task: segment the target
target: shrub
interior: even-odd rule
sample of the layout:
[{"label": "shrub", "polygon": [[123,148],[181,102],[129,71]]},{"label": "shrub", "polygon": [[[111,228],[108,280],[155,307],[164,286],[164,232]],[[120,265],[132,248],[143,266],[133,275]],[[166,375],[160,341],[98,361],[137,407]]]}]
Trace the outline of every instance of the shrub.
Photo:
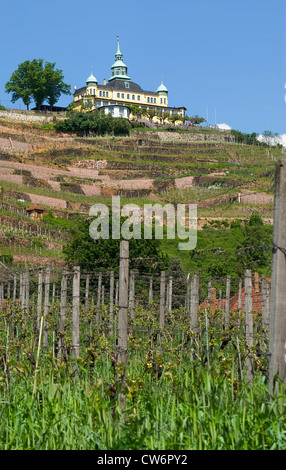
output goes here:
[{"label": "shrub", "polygon": [[112,117],[111,114],[106,114],[95,110],[88,112],[82,112],[74,111],[70,113],[68,118],[55,124],[55,129],[61,132],[76,133],[79,135],[86,135],[90,134],[101,135],[109,134],[120,135],[128,135],[131,127],[129,121],[122,117],[116,118]]}]

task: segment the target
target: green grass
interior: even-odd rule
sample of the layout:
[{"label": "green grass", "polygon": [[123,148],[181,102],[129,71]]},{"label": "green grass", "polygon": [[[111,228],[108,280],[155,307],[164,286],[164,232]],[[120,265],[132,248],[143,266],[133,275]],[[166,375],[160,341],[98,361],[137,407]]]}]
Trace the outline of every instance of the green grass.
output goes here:
[{"label": "green grass", "polygon": [[[163,338],[163,355],[158,354],[158,342],[150,343],[150,334],[154,334],[158,326],[158,306],[155,302],[151,310],[138,307],[135,312],[132,334],[129,338],[126,385],[122,388],[116,374],[111,360],[115,353],[116,328],[110,335],[110,325],[115,327],[117,320],[117,309],[115,318],[109,319],[106,308],[104,322],[99,326],[93,323],[93,334],[86,343],[91,321],[95,322],[95,310],[91,308],[87,314],[82,309],[80,326],[81,350],[79,359],[75,361],[69,353],[61,364],[56,358],[53,340],[58,335],[59,303],[53,304],[47,323],[50,339],[48,348],[41,351],[38,370],[34,370],[28,355],[35,357],[37,344],[34,334],[33,322],[36,314],[36,306],[32,301],[28,323],[19,308],[13,310],[6,316],[0,318],[0,336],[5,359],[0,370],[0,450],[239,450],[286,450],[285,390],[281,385],[280,394],[272,397],[265,377],[255,365],[253,386],[245,383],[245,358],[244,319],[241,315],[241,328],[237,324],[238,317],[230,316],[232,341],[223,347],[222,312],[209,313],[209,340],[212,347],[206,364],[206,346],[205,313],[201,312],[199,319],[199,340],[192,359],[189,325],[182,309],[173,312],[172,321],[166,323]],[[261,317],[255,317],[256,340],[260,346],[265,338],[260,326]],[[71,320],[67,317],[64,337],[66,349],[70,343]],[[238,340],[243,368],[240,379],[237,352],[233,346]],[[126,408],[120,409],[120,393],[126,397]]]}]

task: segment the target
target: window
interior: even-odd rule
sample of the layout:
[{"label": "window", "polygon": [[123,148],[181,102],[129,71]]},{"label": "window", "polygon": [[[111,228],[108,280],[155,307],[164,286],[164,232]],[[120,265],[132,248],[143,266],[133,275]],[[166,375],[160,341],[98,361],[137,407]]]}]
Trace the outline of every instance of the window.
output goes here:
[{"label": "window", "polygon": [[107,90],[106,95],[106,97],[109,97],[109,92]]},{"label": "window", "polygon": [[147,102],[149,103],[150,102],[150,98],[148,96],[147,98]]},{"label": "window", "polygon": [[99,96],[102,96],[102,91],[100,89],[99,94]]},{"label": "window", "polygon": [[127,94],[127,98],[129,101],[130,97],[130,94]]},{"label": "window", "polygon": [[154,98],[154,103],[156,103],[156,98]]},{"label": "window", "polygon": [[132,98],[132,100],[135,100],[135,95],[133,93]]},{"label": "window", "polygon": [[124,99],[124,93],[122,93],[121,96],[122,99]]},{"label": "window", "polygon": [[164,98],[164,104],[166,104],[166,98]]},{"label": "window", "polygon": [[138,95],[137,98],[138,101],[140,101],[140,95]]},{"label": "window", "polygon": [[151,103],[153,103],[153,98],[151,96],[150,101],[151,99]]},{"label": "window", "polygon": [[120,93],[117,93],[117,98],[120,98]]},{"label": "window", "polygon": [[125,82],[125,88],[128,89],[129,89],[129,83],[127,82]]},{"label": "window", "polygon": [[160,104],[164,103],[163,102],[163,99],[161,97],[160,99]]}]

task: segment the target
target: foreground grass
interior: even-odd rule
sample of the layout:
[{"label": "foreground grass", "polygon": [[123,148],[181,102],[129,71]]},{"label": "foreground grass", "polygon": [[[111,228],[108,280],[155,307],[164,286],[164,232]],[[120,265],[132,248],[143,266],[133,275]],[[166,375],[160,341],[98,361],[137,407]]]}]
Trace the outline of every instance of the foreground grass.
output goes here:
[{"label": "foreground grass", "polygon": [[[117,314],[109,317],[106,307],[100,325],[95,324],[95,307],[86,313],[82,308],[80,315],[80,357],[76,361],[71,352],[71,306],[69,302],[65,328],[62,360],[57,359],[56,345],[59,323],[59,303],[54,303],[47,321],[50,339],[48,346],[42,349],[37,369],[35,365],[37,339],[35,328],[36,303],[31,303],[31,316],[28,322],[24,311],[15,306],[8,314],[3,312],[0,318],[1,355],[0,370],[0,450],[224,450],[253,450],[286,449],[285,387],[281,388],[278,395],[271,396],[267,376],[266,356],[256,357],[257,351],[267,350],[267,332],[261,329],[261,317],[257,314],[254,319],[255,342],[252,385],[245,383],[246,372],[245,365],[247,350],[245,339],[245,316],[231,315],[229,329],[224,329],[222,322],[224,311],[208,312],[208,328],[206,324],[206,311],[200,311],[197,335],[188,327],[188,314],[184,309],[174,310],[168,318],[161,343],[163,350],[158,353],[158,304],[146,309],[138,306],[134,313],[134,321],[129,329],[126,377],[123,381],[122,363],[116,362]],[[122,395],[126,400],[125,408],[119,406]]]},{"label": "foreground grass", "polygon": [[286,425],[283,404],[277,399],[271,400],[265,380],[259,376],[252,388],[243,387],[235,397],[231,381],[224,378],[213,380],[211,371],[202,368],[196,370],[190,366],[176,376],[166,375],[154,382],[149,378],[136,396],[127,400],[127,407],[123,416],[116,401],[111,399],[105,388],[102,364],[98,364],[93,378],[86,372],[81,372],[77,379],[59,379],[59,374],[54,372],[42,377],[35,398],[32,397],[32,384],[28,380],[16,378],[11,385],[9,391],[1,392],[0,450],[21,449],[62,449],[87,450],[91,449],[106,450],[115,449],[188,450],[223,450],[286,449]]}]

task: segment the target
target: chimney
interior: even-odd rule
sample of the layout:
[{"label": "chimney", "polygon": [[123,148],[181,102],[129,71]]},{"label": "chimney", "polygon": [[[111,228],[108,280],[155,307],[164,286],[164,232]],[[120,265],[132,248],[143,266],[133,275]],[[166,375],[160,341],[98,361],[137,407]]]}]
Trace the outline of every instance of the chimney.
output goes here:
[{"label": "chimney", "polygon": [[259,286],[259,275],[256,271],[254,274],[254,290],[255,292],[259,292],[260,291]]},{"label": "chimney", "polygon": [[103,82],[104,87],[106,84],[106,79],[104,77]]}]

